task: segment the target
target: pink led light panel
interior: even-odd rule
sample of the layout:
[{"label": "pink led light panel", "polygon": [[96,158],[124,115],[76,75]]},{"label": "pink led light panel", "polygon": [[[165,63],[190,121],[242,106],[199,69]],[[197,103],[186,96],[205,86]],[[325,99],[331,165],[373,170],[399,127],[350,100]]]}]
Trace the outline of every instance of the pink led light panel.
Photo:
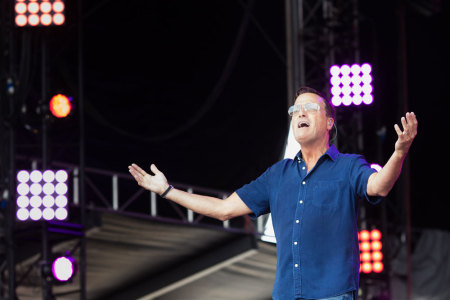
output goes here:
[{"label": "pink led light panel", "polygon": [[372,68],[370,64],[365,63],[361,65],[355,64],[350,66],[346,64],[341,66],[335,65],[331,66],[329,71],[331,76],[330,80],[331,86],[332,103],[336,106],[344,105],[348,106],[352,104],[356,105],[365,104],[371,104],[373,101],[372,90],[373,92],[372,81],[373,79],[371,74]]}]

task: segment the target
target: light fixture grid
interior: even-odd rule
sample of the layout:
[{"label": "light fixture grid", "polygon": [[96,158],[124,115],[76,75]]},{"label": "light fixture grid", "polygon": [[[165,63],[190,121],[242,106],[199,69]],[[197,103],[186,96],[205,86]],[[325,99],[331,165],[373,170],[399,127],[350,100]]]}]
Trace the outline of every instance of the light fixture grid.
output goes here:
[{"label": "light fixture grid", "polygon": [[48,170],[43,171],[36,170],[30,171],[22,170],[17,173],[17,194],[16,201],[17,207],[16,214],[17,220],[22,221],[56,220],[66,220],[68,216],[68,201],[67,197],[68,187],[68,176],[66,170],[56,170],[58,171]]},{"label": "light fixture grid", "polygon": [[19,27],[35,27],[60,26],[65,23],[65,0],[15,0],[14,13],[15,11],[15,24]]},{"label": "light fixture grid", "polygon": [[331,100],[335,107],[336,106],[345,105],[343,106],[367,104],[368,105],[373,102],[373,88],[372,83],[373,79],[372,74],[372,66],[368,63],[363,64],[354,64],[350,65],[346,64],[340,66],[336,65],[331,66],[329,70],[330,76],[330,84]]}]

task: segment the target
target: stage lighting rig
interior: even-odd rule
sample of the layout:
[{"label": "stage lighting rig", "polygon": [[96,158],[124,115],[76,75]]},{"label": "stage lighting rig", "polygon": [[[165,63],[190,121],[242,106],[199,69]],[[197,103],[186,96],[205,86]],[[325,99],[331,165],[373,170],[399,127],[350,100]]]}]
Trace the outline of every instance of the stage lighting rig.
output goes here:
[{"label": "stage lighting rig", "polygon": [[65,22],[65,4],[63,0],[15,0],[15,22],[16,26],[21,27],[53,26],[62,26]]},{"label": "stage lighting rig", "polygon": [[59,171],[48,170],[42,171],[36,170],[30,171],[22,170],[17,173],[17,200],[16,198],[17,209],[16,216],[19,221],[60,220],[66,220],[68,216],[68,201],[67,197],[68,187],[67,183],[68,175],[65,170],[57,170]]},{"label": "stage lighting rig", "polygon": [[373,89],[372,84],[373,79],[371,74],[372,66],[367,63],[361,65],[357,64],[349,65],[345,64],[341,66],[335,65],[331,66],[329,70],[331,76],[330,80],[331,86],[331,100],[335,107],[342,105],[348,106],[352,104],[359,105],[363,103],[368,105],[373,102],[373,97],[372,93]]},{"label": "stage lighting rig", "polygon": [[360,259],[361,263],[360,272],[367,273],[381,273],[384,269],[382,248],[383,248],[382,242],[381,240],[382,236],[381,232],[377,229],[373,229],[370,231],[366,230],[362,230],[358,233],[358,237],[360,246]]}]

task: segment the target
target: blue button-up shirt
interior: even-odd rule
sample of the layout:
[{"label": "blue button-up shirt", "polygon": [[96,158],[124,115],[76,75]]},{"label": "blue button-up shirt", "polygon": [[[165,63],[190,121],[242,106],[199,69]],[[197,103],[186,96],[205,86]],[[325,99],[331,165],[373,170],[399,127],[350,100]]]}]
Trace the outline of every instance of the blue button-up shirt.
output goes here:
[{"label": "blue button-up shirt", "polygon": [[240,197],[252,211],[253,218],[270,212],[277,241],[277,269],[273,292],[273,299],[291,299],[302,298],[315,299],[335,296],[358,289],[360,263],[357,232],[358,199],[365,198],[373,203],[377,202],[381,199],[369,197],[366,192],[369,177],[374,171],[361,155],[342,154],[332,145],[324,155],[322,155],[312,170],[307,173],[306,164],[301,158],[301,150],[295,159],[285,159],[268,168],[260,177],[236,191]]}]

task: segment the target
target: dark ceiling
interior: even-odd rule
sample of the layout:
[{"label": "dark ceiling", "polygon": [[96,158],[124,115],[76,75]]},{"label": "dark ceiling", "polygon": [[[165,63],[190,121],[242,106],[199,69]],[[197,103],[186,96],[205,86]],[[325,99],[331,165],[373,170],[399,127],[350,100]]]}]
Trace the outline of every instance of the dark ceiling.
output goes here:
[{"label": "dark ceiling", "polygon": [[[287,132],[287,109],[284,1],[102,1],[83,1],[83,74],[86,130],[85,141],[86,162],[88,166],[126,172],[128,164],[135,162],[147,168],[153,162],[173,181],[231,191],[253,179],[281,157]],[[419,116],[419,134],[410,152],[413,226],[450,229],[444,209],[446,176],[439,174],[449,167],[446,157],[439,157],[447,139],[449,103],[445,86],[449,78],[449,21],[447,4],[443,1],[408,1],[406,22],[408,91],[409,108]],[[374,64],[374,105],[363,109],[366,146],[363,153],[369,161],[387,160],[394,147],[395,137],[394,125],[404,112],[399,101],[399,58],[404,57],[399,46],[397,1],[365,1],[361,6],[361,58]],[[29,62],[29,72],[23,84],[28,92],[23,101],[31,112],[40,97],[40,40],[46,39],[49,55],[48,82],[49,92],[63,91],[73,96],[74,114],[67,120],[52,121],[50,132],[50,160],[76,163],[79,159],[77,102],[78,98],[78,52],[76,4],[67,0],[67,25],[62,28],[39,33],[35,30],[16,31],[18,74],[24,74],[23,64]],[[37,120],[30,111],[19,123],[17,153],[27,155],[40,153],[40,135],[25,128],[25,124],[39,128]],[[374,147],[375,131],[386,125],[387,133],[380,152]],[[396,190],[388,197],[391,202],[403,203],[402,190]],[[245,18],[245,8],[250,7],[251,17]]]}]

